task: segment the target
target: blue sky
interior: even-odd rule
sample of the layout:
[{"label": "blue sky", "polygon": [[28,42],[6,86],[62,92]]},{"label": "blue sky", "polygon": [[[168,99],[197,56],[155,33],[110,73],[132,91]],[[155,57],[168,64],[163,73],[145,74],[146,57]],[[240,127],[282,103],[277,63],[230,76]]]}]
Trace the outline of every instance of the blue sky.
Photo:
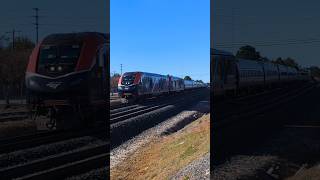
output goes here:
[{"label": "blue sky", "polygon": [[120,64],[123,64],[123,72],[130,71],[142,71],[163,74],[169,74],[180,77],[187,75],[194,79],[200,79],[206,82],[210,80],[209,58],[210,54],[210,0],[114,0],[110,0],[110,51],[111,67],[110,72],[120,72]]},{"label": "blue sky", "polygon": [[[319,9],[320,5],[320,1],[316,0],[300,1],[302,0],[265,0],[261,1],[243,0],[212,0],[213,4],[212,9],[212,36],[213,38],[211,44],[215,46],[220,44],[229,45],[233,42],[246,42],[251,45],[256,46],[256,49],[264,56],[271,58],[284,57],[291,57],[297,60],[300,65],[305,66],[315,65],[320,66],[319,56],[320,42],[320,13]],[[230,47],[224,47],[218,48],[235,53],[240,46]],[[260,42],[265,44],[262,46],[257,46]],[[311,42],[313,43],[306,43],[306,41]],[[232,40],[232,33],[234,37]]]},{"label": "blue sky", "polygon": [[39,30],[39,39],[43,38],[47,35],[53,33],[60,33],[75,32],[90,31],[107,32],[109,29],[109,22],[108,24],[109,16],[109,0],[36,0],[28,0],[24,1],[20,0],[1,0],[0,13],[0,36],[5,35],[11,38],[11,35],[5,33],[14,29],[21,31],[15,35],[19,36],[26,36],[35,41],[35,27],[32,23],[36,22],[33,17],[35,13],[32,8],[38,7],[40,9],[39,14],[40,17],[39,22],[40,23]]}]

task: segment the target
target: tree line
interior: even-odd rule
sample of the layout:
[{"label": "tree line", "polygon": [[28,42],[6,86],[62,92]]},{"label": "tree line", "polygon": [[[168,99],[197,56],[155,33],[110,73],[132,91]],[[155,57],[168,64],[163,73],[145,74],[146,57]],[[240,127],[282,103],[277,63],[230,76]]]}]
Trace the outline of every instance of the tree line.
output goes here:
[{"label": "tree line", "polygon": [[6,46],[1,46],[0,49],[0,99],[5,99],[8,107],[10,103],[10,99],[15,98],[24,98],[25,94],[25,73],[29,58],[30,55],[35,45],[30,39],[23,37],[19,37],[15,39],[14,44],[11,42]]}]

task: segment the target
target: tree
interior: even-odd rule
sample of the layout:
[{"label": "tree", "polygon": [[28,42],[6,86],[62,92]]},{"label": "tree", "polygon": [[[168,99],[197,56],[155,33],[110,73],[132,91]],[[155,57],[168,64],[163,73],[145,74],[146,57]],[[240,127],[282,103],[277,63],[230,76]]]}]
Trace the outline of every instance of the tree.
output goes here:
[{"label": "tree", "polygon": [[284,62],[286,65],[293,67],[297,69],[299,69],[299,64],[293,59],[289,57],[285,59]]},{"label": "tree", "polygon": [[273,63],[280,64],[284,65],[285,64],[281,57],[276,58],[278,59],[272,60]]},{"label": "tree", "polygon": [[117,73],[114,74],[114,75],[110,77],[110,91],[112,92],[116,91],[118,84],[119,79],[121,75]]},{"label": "tree", "polygon": [[10,101],[11,96],[20,96],[23,94],[25,73],[30,54],[34,46],[31,40],[24,38],[18,38],[15,42],[15,48],[13,52],[11,47],[12,43],[4,49],[0,51],[0,90],[6,101],[7,107],[9,107]]},{"label": "tree", "polygon": [[[17,37],[14,42],[15,44],[15,50],[19,50],[32,49],[35,47],[35,44],[29,39],[25,37]],[[12,47],[12,42],[10,42],[7,48],[11,49]]]},{"label": "tree", "polygon": [[288,66],[296,68],[297,70],[300,69],[300,65],[292,58],[289,57],[285,59],[283,59],[280,57],[276,58],[278,59],[271,61],[278,64],[279,64]]},{"label": "tree", "polygon": [[320,78],[320,68],[316,66],[312,66],[309,68],[311,76]]},{"label": "tree", "polygon": [[247,46],[240,47],[236,54],[237,59],[238,58],[249,59],[255,60],[261,58],[260,53],[253,47],[249,45],[245,45]]},{"label": "tree", "polygon": [[185,75],[184,80],[192,80],[190,76],[186,76]]}]

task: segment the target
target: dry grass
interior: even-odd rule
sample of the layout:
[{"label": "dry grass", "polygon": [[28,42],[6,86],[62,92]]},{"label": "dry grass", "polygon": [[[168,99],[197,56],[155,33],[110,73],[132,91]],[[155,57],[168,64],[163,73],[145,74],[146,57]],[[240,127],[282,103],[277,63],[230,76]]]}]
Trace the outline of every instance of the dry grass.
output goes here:
[{"label": "dry grass", "polygon": [[319,166],[315,166],[311,168],[300,171],[298,174],[287,179],[288,180],[319,180],[320,178],[320,166],[318,165]]},{"label": "dry grass", "polygon": [[167,179],[175,174],[179,170],[187,165],[194,160],[204,155],[209,152],[210,144],[210,115],[204,115],[204,116],[195,121],[180,131],[176,133],[156,139],[141,148],[127,159],[111,169],[111,179],[162,179],[160,180]]}]

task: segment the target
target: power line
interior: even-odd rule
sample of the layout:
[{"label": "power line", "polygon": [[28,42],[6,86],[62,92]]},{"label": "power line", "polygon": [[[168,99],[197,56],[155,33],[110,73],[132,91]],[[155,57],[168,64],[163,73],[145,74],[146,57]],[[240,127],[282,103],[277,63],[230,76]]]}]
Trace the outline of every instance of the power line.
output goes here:
[{"label": "power line", "polygon": [[35,23],[34,23],[36,30],[36,43],[38,43],[38,37],[39,33],[38,35],[39,31],[39,15],[38,14],[39,8],[33,8],[34,11],[35,9],[35,16],[32,17],[35,17]]},{"label": "power line", "polygon": [[222,48],[232,48],[236,46],[241,46],[250,44],[254,46],[275,46],[288,45],[303,44],[307,44],[320,43],[320,39],[310,39],[308,40],[298,40],[292,41],[274,42],[240,42],[232,44],[219,44],[215,45],[215,47]]}]

